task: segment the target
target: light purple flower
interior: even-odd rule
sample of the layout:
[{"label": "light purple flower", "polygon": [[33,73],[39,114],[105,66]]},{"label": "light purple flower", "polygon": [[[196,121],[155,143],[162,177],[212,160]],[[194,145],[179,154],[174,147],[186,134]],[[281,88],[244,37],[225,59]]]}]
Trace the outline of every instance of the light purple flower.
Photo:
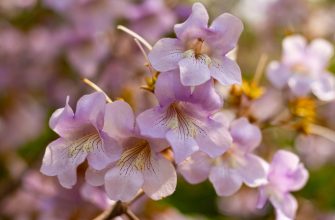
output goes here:
[{"label": "light purple flower", "polygon": [[225,13],[216,18],[208,28],[209,17],[205,8],[201,3],[195,3],[192,8],[192,12],[188,19],[183,23],[175,25],[174,29],[176,34],[177,38],[164,38],[158,41],[154,46],[152,50],[149,54],[149,59],[153,67],[160,72],[164,72],[180,68],[180,78],[183,85],[188,86],[194,86],[202,84],[207,81],[212,77],[216,79],[223,85],[229,85],[237,83],[241,83],[241,73],[239,67],[236,62],[226,57],[226,54],[233,49],[236,45],[243,28],[242,22],[237,18],[230,14]]},{"label": "light purple flower", "polygon": [[267,163],[262,159],[251,152],[260,144],[261,138],[261,134],[260,130],[257,126],[250,124],[246,118],[242,118],[232,121],[230,131],[233,137],[233,144],[224,154],[214,159],[201,152],[197,152],[179,165],[178,170],[188,182],[195,184],[203,181],[209,177],[209,179],[213,184],[218,195],[223,196],[229,196],[237,192],[244,183],[250,187],[256,187],[266,183],[266,179],[268,167]]},{"label": "light purple flower", "polygon": [[141,130],[141,134],[155,138],[165,138],[170,144],[174,152],[175,161],[179,163],[198,150],[204,151],[213,157],[220,155],[231,145],[231,137],[226,127],[216,118],[215,113],[219,110],[222,105],[221,97],[215,91],[213,87],[213,82],[209,81],[202,85],[196,87],[192,93],[191,88],[183,86],[180,81],[178,70],[170,71],[160,75],[156,83],[156,88],[155,93],[160,105],[145,111],[137,117],[138,124]]},{"label": "light purple flower", "polygon": [[268,67],[267,75],[272,84],[276,87],[281,89],[288,86],[294,95],[299,96],[305,96],[312,92],[316,96],[321,100],[328,101],[335,98],[335,78],[325,70],[329,61],[333,54],[333,48],[330,43],[322,39],[314,39],[308,46],[305,38],[298,35],[285,38],[283,42],[283,54],[281,62],[275,61],[271,62]]},{"label": "light purple flower", "polygon": [[142,188],[147,195],[154,200],[158,200],[172,194],[175,190],[177,178],[175,169],[171,162],[158,153],[169,145],[164,140],[152,139],[141,135],[135,124],[135,116],[130,106],[125,101],[117,101],[107,105],[106,110],[106,120],[112,123],[106,124],[103,130],[118,141],[123,148],[123,151],[119,160],[112,164],[104,170],[98,171],[91,168],[87,170],[86,179],[88,183],[95,186],[104,185],[107,193],[110,199],[128,202],[132,200],[141,188]]},{"label": "light purple flower", "polygon": [[116,142],[102,131],[103,126],[107,126],[107,122],[104,118],[106,102],[105,97],[103,93],[96,92],[82,97],[77,104],[75,114],[68,103],[69,98],[64,108],[59,109],[54,112],[49,122],[50,126],[60,137],[48,145],[45,152],[41,169],[42,173],[49,176],[57,176],[62,186],[70,189],[76,182],[76,168],[87,158],[89,165],[95,169],[100,170],[104,168],[111,162],[119,158],[121,149]]},{"label": "light purple flower", "polygon": [[260,188],[260,195],[258,205],[259,209],[263,207],[268,198],[272,204],[276,208],[277,219],[294,219],[296,214],[297,206],[297,201],[290,192],[299,190],[306,184],[308,177],[308,173],[304,166],[300,161],[298,156],[288,151],[282,150],[278,150],[275,154],[271,163],[268,176],[268,183]]}]

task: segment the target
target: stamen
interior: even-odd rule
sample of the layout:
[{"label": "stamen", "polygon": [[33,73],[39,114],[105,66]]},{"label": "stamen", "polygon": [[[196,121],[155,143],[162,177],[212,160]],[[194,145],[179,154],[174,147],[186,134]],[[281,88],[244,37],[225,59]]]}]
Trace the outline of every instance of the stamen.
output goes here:
[{"label": "stamen", "polygon": [[198,37],[197,41],[194,46],[194,52],[196,57],[197,57],[202,54],[202,47],[204,40],[203,40],[199,38]]},{"label": "stamen", "polygon": [[95,90],[99,92],[101,92],[105,95],[107,102],[112,103],[112,101],[104,91],[97,85],[88,79],[86,78],[84,78],[83,81],[85,83],[91,87]]},{"label": "stamen", "polygon": [[129,173],[133,172],[134,170],[139,171],[150,170],[154,172],[153,167],[151,161],[151,151],[149,143],[145,140],[139,140],[135,142],[136,144],[123,152],[119,161],[118,160],[117,166],[121,166],[121,173],[126,175]]},{"label": "stamen", "polygon": [[147,47],[148,50],[152,50],[152,46],[142,37],[138,34],[131,30],[121,25],[118,25],[117,28],[118,29],[123,31],[128,34],[137,39],[146,47]]}]

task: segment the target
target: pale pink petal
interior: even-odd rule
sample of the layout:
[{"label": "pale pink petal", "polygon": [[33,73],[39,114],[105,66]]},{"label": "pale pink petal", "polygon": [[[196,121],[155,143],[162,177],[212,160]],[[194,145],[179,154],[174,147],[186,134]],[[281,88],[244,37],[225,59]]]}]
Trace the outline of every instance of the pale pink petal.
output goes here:
[{"label": "pale pink petal", "polygon": [[226,13],[224,13],[215,19],[212,23],[210,27],[210,30],[214,31],[215,35],[214,36],[207,39],[208,43],[214,42],[213,46],[218,48],[222,51],[221,54],[224,55],[235,47],[242,31],[243,29],[243,24],[240,19],[230,14]]},{"label": "pale pink petal", "polygon": [[115,101],[115,102],[107,104],[106,106],[105,115],[105,121],[103,129],[103,131],[107,133],[110,137],[118,139],[119,138],[123,138],[127,136],[133,131],[135,124],[135,119],[134,114],[129,104],[123,101]]},{"label": "pale pink petal", "polygon": [[308,95],[311,91],[311,87],[313,80],[309,77],[305,75],[299,74],[295,74],[289,79],[288,84],[293,94],[299,97]]},{"label": "pale pink petal", "polygon": [[297,201],[296,200],[291,194],[287,193],[285,194],[283,194],[281,198],[271,197],[270,198],[271,203],[272,203],[276,210],[277,211],[281,212],[283,215],[289,219],[295,219],[296,211],[298,207]]},{"label": "pale pink petal", "polygon": [[172,194],[175,190],[177,182],[177,177],[175,169],[171,162],[166,159],[162,157],[160,158],[153,158],[151,161],[152,169],[146,170],[143,174],[144,179],[143,190],[151,199],[155,200],[159,200]]},{"label": "pale pink petal", "polygon": [[211,167],[212,159],[206,154],[200,151],[199,151],[197,152],[196,152],[190,157],[185,160],[178,165],[178,170],[186,180],[188,182],[192,184],[197,184],[201,182],[202,182],[208,178]]},{"label": "pale pink petal", "polygon": [[101,92],[96,92],[91,94],[82,96],[78,101],[77,104],[75,116],[76,120],[81,120],[86,121],[86,120],[91,123],[98,129],[102,128],[103,124],[103,120],[106,103],[106,99],[104,94]]},{"label": "pale pink petal", "polygon": [[239,168],[239,172],[242,178],[244,183],[250,187],[257,187],[259,186],[267,183],[267,177],[269,166],[266,161],[265,161],[261,158],[257,156],[252,154],[248,154],[244,159],[244,163],[242,167]]},{"label": "pale pink petal", "polygon": [[188,87],[183,86],[180,81],[180,75],[178,70],[174,70],[176,71],[172,71],[161,73],[158,78],[156,82],[155,89],[155,94],[161,106],[164,107],[177,100],[188,100],[191,94],[191,89]]},{"label": "pale pink petal", "polygon": [[283,62],[290,65],[292,64],[299,63],[304,60],[305,54],[306,56],[305,51],[307,43],[305,38],[302,36],[298,35],[295,35],[287,37],[283,40]]},{"label": "pale pink petal", "polygon": [[217,80],[223,85],[241,84],[242,82],[241,70],[240,69],[236,62],[226,57],[223,57],[219,59],[212,59],[212,63],[210,65],[210,72],[211,76]]},{"label": "pale pink petal", "polygon": [[207,60],[205,58],[201,57],[197,58],[193,55],[192,56],[186,57],[179,61],[180,75],[182,84],[185,86],[196,86],[201,84],[204,83],[210,79],[210,72],[208,66]]},{"label": "pale pink petal", "polygon": [[290,70],[284,65],[283,65],[276,61],[273,61],[268,65],[267,70],[267,77],[272,84],[274,86],[279,89],[281,89],[287,86],[288,81],[290,76],[291,76]]},{"label": "pale pink petal", "polygon": [[201,85],[195,87],[195,88],[192,94],[192,102],[197,103],[199,103],[203,109],[204,110],[209,113],[213,113],[218,111],[222,106],[223,102],[222,99],[215,90],[213,80],[210,80],[205,83]]},{"label": "pale pink petal", "polygon": [[160,107],[155,107],[157,108],[152,108],[145,111],[138,115],[136,119],[138,125],[140,130],[141,135],[147,136],[153,138],[165,138],[165,135],[168,130],[168,128],[164,121],[165,115],[162,108]]},{"label": "pale pink petal", "polygon": [[192,12],[191,14],[185,22],[180,24],[177,24],[174,26],[174,30],[176,34],[179,39],[186,40],[190,38],[202,38],[204,35],[204,30],[207,29],[209,17],[206,8],[200,3],[194,3],[192,7]]},{"label": "pale pink petal", "polygon": [[314,94],[318,98],[323,101],[330,101],[335,99],[335,80],[334,76],[329,73],[323,73],[319,78],[319,79],[313,82],[312,85],[312,90]]},{"label": "pale pink petal", "polygon": [[243,117],[232,122],[231,125],[230,131],[233,138],[233,142],[237,144],[238,144],[239,149],[243,150],[245,152],[250,152],[256,148],[261,142],[262,138],[262,134],[259,128],[256,126],[250,123],[247,118]]},{"label": "pale pink petal", "polygon": [[196,141],[198,144],[201,151],[206,152],[209,156],[214,157],[220,156],[222,154],[231,146],[232,142],[232,138],[230,134],[226,128],[225,129],[224,125],[214,121],[210,121],[204,132],[196,137]]},{"label": "pale pink petal", "polygon": [[71,189],[76,183],[77,179],[77,174],[76,167],[70,165],[62,172],[57,175],[59,176],[57,176],[60,183],[63,187]]},{"label": "pale pink petal", "polygon": [[327,41],[323,39],[314,39],[308,47],[308,53],[311,58],[308,62],[312,62],[312,66],[317,70],[321,71],[325,69],[334,53],[334,49],[332,45]]},{"label": "pale pink petal", "polygon": [[228,167],[221,165],[220,166],[216,166],[212,168],[210,172],[209,179],[212,183],[215,189],[217,194],[220,196],[230,196],[237,192],[240,188],[242,185],[242,180],[240,176],[237,172],[236,170],[228,168]]},{"label": "pale pink petal", "polygon": [[174,152],[174,158],[176,162],[176,163],[180,163],[193,153],[197,151],[199,148],[196,142],[193,138],[189,137],[183,135],[178,133],[178,131],[171,130],[167,133],[166,137],[172,148]]},{"label": "pale pink petal", "polygon": [[181,43],[178,39],[167,38],[163,38],[156,43],[153,48],[148,55],[149,60],[154,69],[158,70],[159,71],[164,72],[178,68],[178,63],[183,57],[184,48],[183,47]]},{"label": "pale pink petal", "polygon": [[115,201],[119,200],[123,202],[128,202],[132,200],[143,185],[144,180],[143,179],[143,175],[139,172],[136,170],[132,170],[127,173],[124,173],[118,166],[111,169],[106,173],[105,178],[105,189],[107,194],[111,200],[115,200]]},{"label": "pale pink petal", "polygon": [[56,175],[67,167],[68,163],[68,154],[67,143],[64,139],[60,138],[50,143],[47,147],[43,158],[42,165],[40,171],[45,175],[51,176],[55,176]]}]

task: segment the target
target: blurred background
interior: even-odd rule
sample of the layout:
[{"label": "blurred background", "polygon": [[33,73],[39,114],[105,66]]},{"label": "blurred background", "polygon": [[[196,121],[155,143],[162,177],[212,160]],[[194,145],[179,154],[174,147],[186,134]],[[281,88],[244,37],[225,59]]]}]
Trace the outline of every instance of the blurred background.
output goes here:
[{"label": "blurred background", "polygon": [[[0,219],[17,219],[21,220],[36,219],[91,219],[103,211],[106,205],[99,196],[104,196],[84,184],[82,179],[73,190],[62,189],[56,178],[43,176],[39,170],[46,145],[57,137],[48,126],[48,120],[53,111],[64,106],[66,97],[70,95],[70,102],[73,107],[79,97],[92,91],[81,79],[88,78],[100,86],[112,99],[122,98],[129,102],[137,113],[155,104],[154,96],[140,87],[150,75],[144,65],[145,60],[138,47],[130,36],[116,29],[116,25],[123,25],[138,33],[153,44],[162,37],[174,37],[173,26],[185,20],[191,12],[191,6],[196,1],[186,0],[0,0]],[[335,0],[208,0],[203,2],[208,9],[211,20],[223,12],[229,12],[241,18],[245,27],[239,42],[237,60],[246,79],[253,77],[260,55],[266,54],[270,60],[281,58],[281,42],[284,37],[296,33],[304,35],[307,39],[324,38],[334,44],[335,38]],[[217,197],[211,185],[207,182],[197,185],[189,185],[180,177],[176,192],[170,197],[158,202],[153,202],[144,198],[134,205],[134,210],[142,219],[274,219],[273,210],[269,205],[262,210],[255,209],[258,191],[244,188],[232,197],[224,198]],[[285,130],[271,129],[264,131],[263,146],[275,148],[294,148],[300,155],[310,171],[310,178],[306,187],[296,194],[300,205],[297,219],[335,220],[335,144],[315,137],[314,141],[297,146],[295,136]],[[330,114],[327,126],[335,129],[335,102],[325,105],[322,114]],[[335,58],[329,66],[330,71],[335,72]],[[79,168],[79,172],[84,174],[85,166]],[[266,85],[266,78],[261,82]]]}]

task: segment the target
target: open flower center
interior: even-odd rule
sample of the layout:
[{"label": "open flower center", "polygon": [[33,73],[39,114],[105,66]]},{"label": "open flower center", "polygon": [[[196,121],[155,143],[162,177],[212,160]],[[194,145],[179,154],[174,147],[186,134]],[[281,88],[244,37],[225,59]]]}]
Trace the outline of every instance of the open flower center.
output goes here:
[{"label": "open flower center", "polygon": [[102,147],[102,140],[97,132],[94,132],[81,137],[80,138],[70,142],[69,144],[68,151],[68,156],[71,158],[76,157],[79,153],[83,152],[85,153],[89,153],[97,149]]},{"label": "open flower center", "polygon": [[195,137],[200,134],[203,133],[204,135],[205,131],[201,126],[201,122],[194,117],[186,108],[188,106],[184,106],[183,103],[179,102],[174,102],[168,107],[160,122],[162,123],[169,128],[175,130],[177,130],[180,136],[184,138],[189,137]]},{"label": "open flower center", "polygon": [[309,75],[310,73],[310,72],[306,66],[302,64],[297,64],[293,65],[291,69],[294,73],[298,74]]},{"label": "open flower center", "polygon": [[151,159],[151,152],[150,145],[147,140],[136,138],[130,138],[124,145],[125,149],[126,149],[121,155],[121,157],[117,163],[117,166],[119,166],[122,168],[120,169],[123,174],[127,174],[132,172],[134,171],[138,171],[143,172],[141,171],[149,170],[154,171],[153,168]]}]

